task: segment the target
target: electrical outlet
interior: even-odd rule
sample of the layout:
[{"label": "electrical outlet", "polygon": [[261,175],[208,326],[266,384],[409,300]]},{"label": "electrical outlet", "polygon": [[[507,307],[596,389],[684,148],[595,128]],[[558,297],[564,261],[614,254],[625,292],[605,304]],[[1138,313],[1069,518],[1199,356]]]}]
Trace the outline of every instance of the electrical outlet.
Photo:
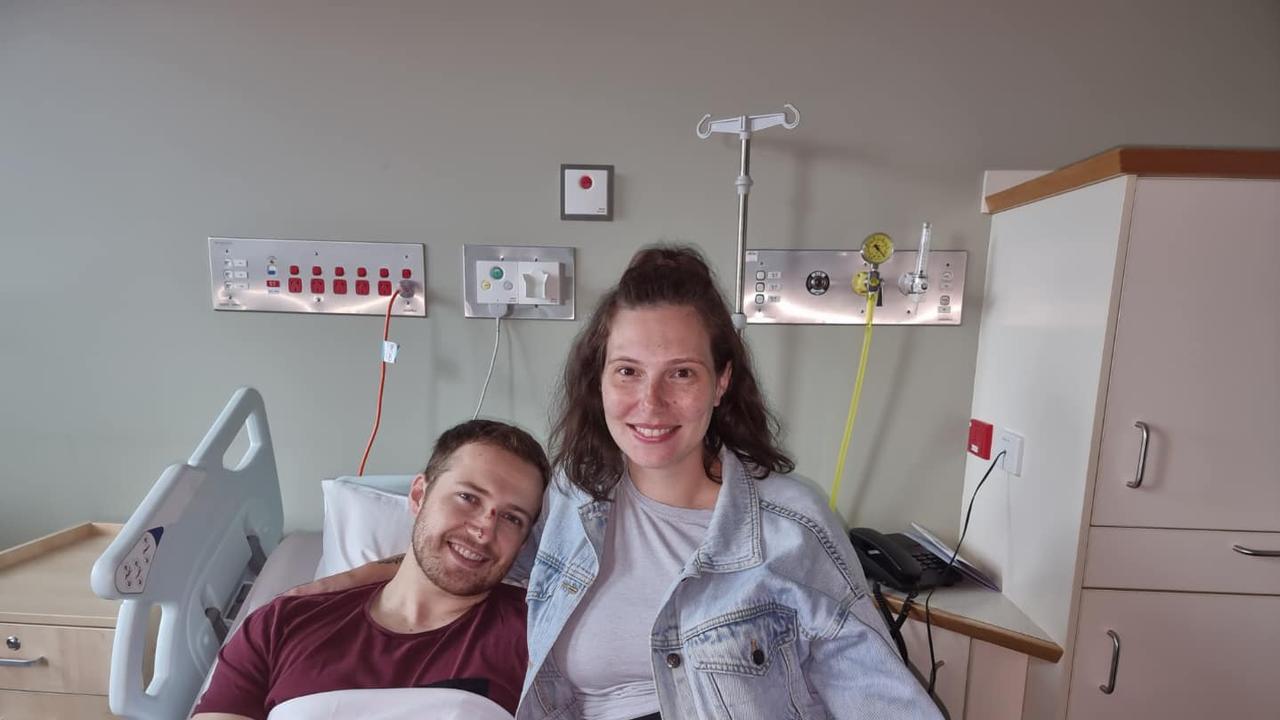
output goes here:
[{"label": "electrical outlet", "polygon": [[1020,476],[1022,463],[1024,440],[1023,436],[1006,429],[1000,429],[997,433],[993,451],[997,457],[1002,451],[1006,454],[1001,458],[1000,467],[1015,476]]}]

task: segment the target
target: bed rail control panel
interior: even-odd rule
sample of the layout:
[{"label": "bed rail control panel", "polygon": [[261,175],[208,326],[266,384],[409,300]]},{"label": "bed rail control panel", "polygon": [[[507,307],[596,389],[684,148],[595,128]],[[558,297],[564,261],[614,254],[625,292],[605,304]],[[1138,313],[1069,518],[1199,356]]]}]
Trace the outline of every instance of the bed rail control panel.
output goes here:
[{"label": "bed rail control panel", "polygon": [[[865,325],[866,298],[853,290],[855,275],[873,269],[855,250],[762,250],[745,252],[743,291],[743,310],[749,324],[812,324]],[[962,318],[967,251],[934,251],[928,254],[927,287],[918,297],[909,297],[898,288],[897,278],[915,269],[917,251],[898,251],[879,267],[883,284],[873,318],[874,325],[960,325]]]},{"label": "bed rail control panel", "polygon": [[147,576],[164,530],[163,527],[155,527],[146,531],[116,568],[115,583],[117,591],[123,594],[139,594],[145,590]]},{"label": "bed rail control panel", "polygon": [[210,237],[208,241],[212,306],[216,310],[384,316],[395,292],[405,283],[413,284],[413,297],[396,297],[392,313],[401,316],[426,317],[425,282],[425,248],[422,244]]}]

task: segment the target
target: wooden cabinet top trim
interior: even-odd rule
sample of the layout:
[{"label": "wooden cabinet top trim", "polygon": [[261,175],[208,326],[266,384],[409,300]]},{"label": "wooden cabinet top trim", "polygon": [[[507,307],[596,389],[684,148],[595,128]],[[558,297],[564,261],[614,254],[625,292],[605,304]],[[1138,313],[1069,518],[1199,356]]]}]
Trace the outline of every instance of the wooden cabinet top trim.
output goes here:
[{"label": "wooden cabinet top trim", "polygon": [[1165,177],[1280,179],[1280,149],[1243,149],[1121,146],[1037,177],[986,197],[986,212],[992,214],[1122,175]]}]

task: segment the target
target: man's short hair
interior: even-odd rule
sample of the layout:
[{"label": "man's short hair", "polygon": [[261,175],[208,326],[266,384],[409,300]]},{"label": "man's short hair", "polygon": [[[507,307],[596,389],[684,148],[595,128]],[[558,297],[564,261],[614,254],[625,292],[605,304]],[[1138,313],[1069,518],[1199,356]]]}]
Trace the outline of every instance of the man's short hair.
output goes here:
[{"label": "man's short hair", "polygon": [[509,452],[537,469],[543,488],[548,485],[550,478],[550,464],[542,445],[525,431],[512,425],[494,420],[474,419],[455,426],[447,430],[438,437],[429,460],[423,472],[428,485],[446,471],[452,455],[463,446],[474,443],[480,443]]}]

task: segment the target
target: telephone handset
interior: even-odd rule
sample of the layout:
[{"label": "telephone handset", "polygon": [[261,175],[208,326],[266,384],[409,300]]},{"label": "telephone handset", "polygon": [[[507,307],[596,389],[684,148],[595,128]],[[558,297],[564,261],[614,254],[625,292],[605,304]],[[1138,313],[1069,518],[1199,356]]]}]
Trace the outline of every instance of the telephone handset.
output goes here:
[{"label": "telephone handset", "polygon": [[960,579],[959,573],[953,568],[947,568],[947,561],[934,555],[917,542],[901,533],[884,534],[869,528],[854,528],[849,533],[850,539],[868,580],[876,581],[901,592],[908,593],[920,592],[941,585],[950,586]]}]

